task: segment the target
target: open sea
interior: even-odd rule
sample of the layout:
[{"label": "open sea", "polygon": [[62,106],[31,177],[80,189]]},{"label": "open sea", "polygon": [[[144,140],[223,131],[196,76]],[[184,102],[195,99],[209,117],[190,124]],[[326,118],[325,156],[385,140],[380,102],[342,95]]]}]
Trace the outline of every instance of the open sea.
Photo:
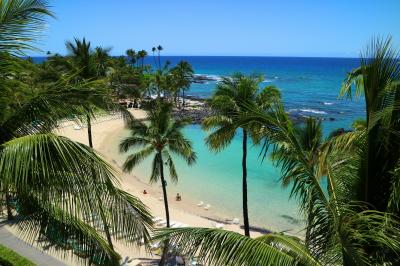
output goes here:
[{"label": "open sea", "polygon": [[[349,58],[253,57],[163,56],[162,62],[169,60],[172,66],[181,60],[186,60],[193,66],[195,73],[210,76],[216,78],[238,72],[249,74],[255,73],[264,75],[262,86],[273,85],[277,86],[281,91],[286,110],[291,113],[307,116],[314,115],[325,118],[323,123],[325,135],[337,128],[350,128],[353,120],[364,117],[364,104],[362,100],[354,101],[345,99],[339,100],[338,95],[341,84],[347,73],[359,65],[359,59]],[[180,181],[176,184],[168,183],[168,187],[170,198],[178,191],[184,199],[189,198],[194,201],[203,201],[212,205],[213,209],[221,213],[222,217],[239,217],[242,222],[241,201],[241,136],[239,132],[233,142],[228,148],[217,154],[209,151],[204,142],[207,133],[202,131],[198,125],[191,125],[184,129],[185,134],[193,143],[198,156],[197,164],[189,168],[183,161],[177,159],[176,166]],[[262,162],[259,156],[260,148],[251,145],[248,156],[248,180],[249,210],[250,224],[281,231],[288,230],[295,234],[302,226],[302,217],[298,210],[298,203],[293,199],[289,199],[290,188],[282,188],[279,181],[280,176],[279,171],[268,159]],[[193,84],[187,94],[194,96],[206,98],[211,96],[217,81],[210,81],[203,84]],[[148,177],[150,172],[150,161],[145,161],[136,170],[140,176]],[[122,163],[124,156],[117,153],[117,146],[119,139],[109,141],[115,148],[116,160]],[[151,56],[144,62],[150,64],[154,62]],[[121,138],[127,136],[128,132],[121,132]]]}]

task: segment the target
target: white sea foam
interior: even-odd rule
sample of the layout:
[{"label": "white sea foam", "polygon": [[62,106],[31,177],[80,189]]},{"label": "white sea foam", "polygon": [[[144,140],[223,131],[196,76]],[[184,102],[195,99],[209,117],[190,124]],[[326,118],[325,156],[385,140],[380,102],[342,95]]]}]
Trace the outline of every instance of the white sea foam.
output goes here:
[{"label": "white sea foam", "polygon": [[335,103],[331,102],[323,102],[324,105],[333,105]]},{"label": "white sea foam", "polygon": [[194,76],[200,77],[204,77],[213,81],[220,81],[222,80],[222,76],[211,74],[201,74],[197,73],[199,74],[194,74]]},{"label": "white sea foam", "polygon": [[313,109],[300,109],[301,112],[304,112],[318,114],[328,114],[324,111],[317,110]]}]

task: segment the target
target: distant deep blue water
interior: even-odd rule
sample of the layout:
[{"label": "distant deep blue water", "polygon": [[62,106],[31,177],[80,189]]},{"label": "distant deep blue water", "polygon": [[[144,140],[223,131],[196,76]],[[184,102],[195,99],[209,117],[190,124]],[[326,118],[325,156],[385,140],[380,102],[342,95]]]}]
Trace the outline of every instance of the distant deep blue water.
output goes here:
[{"label": "distant deep blue water", "polygon": [[[333,129],[342,128],[350,128],[352,121],[357,118],[364,117],[364,105],[363,101],[338,100],[338,95],[341,84],[345,77],[346,73],[359,65],[359,59],[343,58],[304,58],[282,57],[222,57],[190,56],[167,56],[162,58],[162,62],[169,60],[173,66],[182,59],[191,63],[196,73],[217,76],[226,76],[236,72],[241,72],[247,74],[255,73],[264,75],[265,79],[261,86],[274,85],[281,90],[284,104],[287,111],[301,115],[315,115],[327,118],[323,123],[325,136]],[[180,192],[184,198],[189,198],[195,201],[201,200],[212,204],[214,211],[222,216],[241,217],[241,135],[238,133],[233,142],[228,148],[217,154],[210,152],[204,144],[204,138],[208,135],[195,124],[184,129],[186,136],[191,139],[198,156],[197,164],[191,167],[186,166],[184,162],[178,160],[176,164],[180,179],[177,185],[168,185],[169,194]],[[259,156],[260,148],[251,146],[249,151],[248,158],[248,179],[250,223],[262,226],[269,227],[275,230],[292,230],[292,234],[302,226],[294,222],[289,217],[301,219],[297,206],[297,202],[293,200],[288,200],[290,188],[282,189],[279,183],[279,169],[275,168],[268,159],[261,163]],[[199,97],[210,97],[217,82],[209,82],[205,84],[193,84],[187,94]],[[119,138],[111,141],[114,151],[114,156],[118,162],[122,163],[126,155],[119,154],[117,147],[119,141],[129,133],[124,130]],[[149,175],[150,161],[146,161],[134,171],[146,179]],[[150,55],[144,63],[151,64],[155,61]],[[44,58],[35,58],[36,63]],[[329,117],[336,120],[329,122]]]},{"label": "distant deep blue water", "polygon": [[[265,77],[265,81],[261,84],[263,87],[269,85],[275,85],[281,90],[286,110],[299,115],[317,115],[327,119],[334,118],[334,121],[328,121],[324,122],[325,134],[339,127],[349,128],[353,120],[357,118],[364,117],[364,105],[363,101],[338,100],[338,95],[341,84],[348,72],[359,65],[359,59],[355,58],[313,58],[291,57],[241,57],[219,56],[162,56],[161,59],[162,64],[168,60],[172,66],[182,60],[188,61],[193,67],[196,74],[204,74],[212,76],[226,76],[236,72],[240,72],[246,74],[260,74]],[[209,82],[205,84],[193,84],[187,94],[204,98],[210,97],[215,86],[216,82]],[[148,56],[145,61],[146,64],[154,65],[154,60],[152,56]],[[34,57],[34,62],[43,62],[46,57]]]}]

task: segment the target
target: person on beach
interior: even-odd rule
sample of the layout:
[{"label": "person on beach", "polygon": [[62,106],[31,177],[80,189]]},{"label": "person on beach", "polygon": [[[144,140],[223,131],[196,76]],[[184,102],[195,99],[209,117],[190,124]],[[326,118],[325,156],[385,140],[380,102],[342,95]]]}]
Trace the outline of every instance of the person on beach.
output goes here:
[{"label": "person on beach", "polygon": [[181,196],[178,192],[176,196],[176,201],[181,201]]},{"label": "person on beach", "polygon": [[143,194],[147,194],[147,191],[145,190],[144,189]]}]

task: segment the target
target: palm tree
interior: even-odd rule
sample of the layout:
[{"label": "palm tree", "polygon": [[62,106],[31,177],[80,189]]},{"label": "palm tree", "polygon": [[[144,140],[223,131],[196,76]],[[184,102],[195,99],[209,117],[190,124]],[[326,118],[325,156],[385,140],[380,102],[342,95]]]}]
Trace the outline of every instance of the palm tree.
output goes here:
[{"label": "palm tree", "polygon": [[[248,112],[242,113],[238,121],[238,125],[259,124],[256,134],[264,138],[265,146],[273,145],[272,158],[282,170],[282,184],[292,184],[291,196],[299,200],[300,208],[306,218],[306,242],[301,244],[315,261],[328,265],[390,265],[398,263],[398,255],[400,251],[399,219],[397,215],[399,210],[399,174],[400,166],[396,157],[398,151],[396,135],[399,111],[397,97],[399,90],[399,59],[390,47],[390,40],[385,41],[374,41],[361,61],[361,67],[352,72],[344,84],[341,93],[351,96],[351,83],[356,82],[356,95],[365,94],[367,113],[366,126],[360,127],[355,131],[337,134],[326,140],[321,139],[321,123],[313,119],[309,119],[304,126],[296,127],[288,118],[281,104],[275,103],[266,111],[254,105],[248,105]],[[233,233],[206,229],[189,228],[161,233],[159,237],[172,237],[170,241],[189,253],[199,252],[210,261],[215,262],[220,258],[226,264],[234,265],[253,264],[274,264],[272,259],[282,258],[282,254],[275,254],[274,258],[268,258],[272,251],[260,249],[260,244],[248,239],[238,240]],[[288,250],[290,254],[295,254],[295,246],[286,249],[284,244],[274,240],[267,243],[281,251]],[[389,160],[381,164],[371,161],[371,157],[380,160],[368,153],[379,154]],[[380,183],[375,182],[377,177],[366,175],[381,172]],[[375,188],[369,188],[365,183],[374,182]],[[378,189],[381,193],[381,198],[377,198],[374,194]],[[371,164],[376,164],[371,168],[375,171],[370,173]],[[390,186],[386,183],[388,178],[391,182]],[[378,206],[385,206],[381,212]]]},{"label": "palm tree", "polygon": [[137,55],[136,51],[132,49],[128,49],[127,51],[126,49],[126,54],[129,59],[129,61],[132,67],[134,67],[137,61]]},{"label": "palm tree", "polygon": [[163,49],[164,48],[160,45],[157,46],[158,56],[158,62],[159,70],[161,70],[161,65],[160,54]]},{"label": "palm tree", "polygon": [[152,166],[152,170],[149,182],[154,183],[160,180],[162,185],[167,224],[168,228],[170,225],[170,221],[166,185],[166,181],[164,175],[164,164],[168,167],[170,179],[174,182],[178,182],[178,177],[171,153],[183,158],[191,166],[196,160],[196,155],[192,148],[191,142],[184,137],[181,131],[186,124],[187,126],[187,121],[173,121],[171,114],[171,105],[166,103],[158,102],[156,107],[152,110],[148,112],[148,116],[149,124],[138,121],[133,121],[130,126],[131,136],[123,140],[120,144],[120,152],[126,152],[132,148],[143,148],[128,156],[123,166],[124,171],[130,171],[147,157],[154,155]]},{"label": "palm tree", "polygon": [[157,67],[156,57],[155,56],[155,51],[158,49],[156,47],[152,47],[152,53],[154,61],[154,66]]},{"label": "palm tree", "polygon": [[96,75],[97,78],[105,77],[107,73],[107,63],[110,57],[109,52],[110,54],[111,48],[104,48],[100,46],[97,46],[94,51],[94,55],[93,53],[95,67]]},{"label": "palm tree", "polygon": [[144,63],[144,59],[147,55],[147,52],[144,50],[140,50],[138,53],[139,57],[141,60],[141,68],[143,71]]},{"label": "palm tree", "polygon": [[[71,58],[72,62],[71,66],[78,71],[78,77],[77,81],[81,81],[94,80],[105,75],[106,70],[107,66],[106,65],[109,54],[110,48],[104,48],[98,47],[93,51],[91,48],[91,43],[84,38],[80,41],[78,38],[74,38],[74,42],[68,41],[66,43],[66,47],[69,53],[69,57]],[[94,116],[94,110],[91,106],[85,105],[83,107],[86,119],[88,135],[88,142],[90,147],[93,148],[93,144],[92,131],[91,121]],[[112,104],[107,105],[112,107]]]},{"label": "palm tree", "polygon": [[[279,91],[273,87],[266,87],[262,93],[258,94],[259,85],[262,80],[261,77],[256,76],[252,77],[247,77],[240,74],[236,74],[231,77],[226,77],[218,84],[210,103],[211,107],[218,115],[207,118],[203,121],[203,129],[207,130],[216,129],[206,139],[206,144],[213,150],[218,152],[230,144],[234,137],[238,128],[236,121],[239,114],[246,111],[246,105],[256,102],[260,105],[266,107],[268,103],[280,97]],[[242,185],[243,197],[243,215],[245,235],[250,236],[248,215],[247,190],[247,140],[249,133],[252,134],[252,127],[248,126],[242,126],[242,147],[243,151],[242,162],[242,177],[243,181]]]},{"label": "palm tree", "polygon": [[171,71],[175,84],[175,85],[178,90],[182,90],[182,105],[184,109],[185,103],[185,96],[184,94],[185,90],[189,89],[190,86],[193,79],[194,71],[192,67],[188,62],[184,61],[180,61]]},{"label": "palm tree", "polygon": [[[366,114],[365,122],[366,134],[366,145],[362,151],[363,155],[362,160],[363,167],[360,171],[362,183],[358,192],[358,199],[369,203],[377,210],[382,211],[386,211],[391,195],[389,192],[393,183],[393,171],[398,167],[398,163],[400,156],[399,147],[400,149],[399,138],[396,133],[400,129],[399,114],[398,110],[400,70],[399,57],[398,51],[391,48],[391,37],[384,40],[377,39],[372,41],[370,45],[362,55],[360,67],[354,70],[350,73],[345,81],[339,96],[347,96],[352,98],[352,84],[355,84],[355,98],[364,95]],[[396,214],[400,214],[399,210]]]}]

